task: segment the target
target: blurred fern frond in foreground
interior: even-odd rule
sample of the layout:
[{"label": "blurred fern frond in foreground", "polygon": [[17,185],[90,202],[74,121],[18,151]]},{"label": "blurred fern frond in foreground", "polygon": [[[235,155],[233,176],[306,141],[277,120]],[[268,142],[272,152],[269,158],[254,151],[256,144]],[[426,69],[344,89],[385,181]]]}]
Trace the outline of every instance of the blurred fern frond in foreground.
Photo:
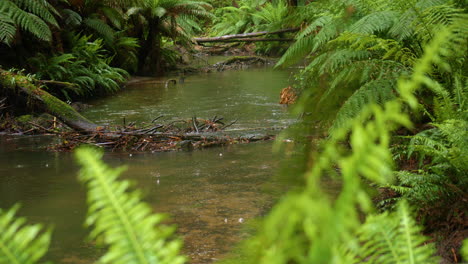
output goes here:
[{"label": "blurred fern frond in foreground", "polygon": [[44,255],[47,251],[50,243],[51,233],[51,229],[44,230],[41,224],[30,225],[26,225],[26,219],[21,217],[15,216],[20,206],[16,205],[6,211],[0,210],[0,264],[32,264],[37,263]]},{"label": "blurred fern frond in foreground", "polygon": [[106,254],[100,258],[100,263],[127,264],[139,264],[162,263],[173,264],[184,263],[185,258],[178,255],[181,244],[178,240],[168,240],[174,229],[160,224],[164,217],[158,214],[152,214],[151,209],[146,203],[141,202],[141,194],[137,191],[128,192],[130,182],[126,180],[121,181],[117,180],[124,167],[114,169],[110,168],[100,160],[103,154],[95,149],[85,148],[77,149],[76,156],[78,161],[82,167],[79,177],[80,181],[86,185],[88,190],[87,196],[89,209],[85,225],[92,226],[91,238],[101,238],[109,248]]}]

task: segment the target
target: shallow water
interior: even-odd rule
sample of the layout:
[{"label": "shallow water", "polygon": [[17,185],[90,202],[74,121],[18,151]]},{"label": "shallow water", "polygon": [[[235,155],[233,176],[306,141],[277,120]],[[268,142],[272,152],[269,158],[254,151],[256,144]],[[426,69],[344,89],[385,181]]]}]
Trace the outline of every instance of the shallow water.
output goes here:
[{"label": "shallow water", "polygon": [[[190,257],[192,263],[209,263],[221,258],[242,238],[246,236],[245,226],[252,219],[264,215],[287,186],[274,178],[281,156],[271,153],[272,142],[207,149],[198,151],[145,154],[107,153],[104,160],[114,166],[127,164],[129,168],[122,176],[136,182],[145,192],[145,199],[156,211],[171,215],[169,222],[178,225],[177,233],[184,241],[183,253]],[[230,129],[242,133],[283,127],[295,121],[285,108],[277,104],[280,90],[286,86],[291,74],[287,71],[275,71],[271,69],[262,68],[243,71],[233,71],[187,76],[185,83],[165,88],[160,79],[144,79],[139,82],[134,82],[121,92],[114,96],[90,102],[94,106],[83,114],[100,124],[122,124],[124,116],[127,121],[149,122],[162,114],[166,120],[186,119],[191,117],[210,118],[223,115],[227,121],[239,119]],[[37,137],[0,137],[0,208],[8,208],[18,201],[23,205],[19,213],[34,222],[41,222],[54,227],[53,240],[48,258],[58,263],[90,263],[99,257],[101,252],[95,248],[92,242],[85,242],[87,231],[82,227],[86,209],[84,188],[76,181],[77,169],[71,153],[54,153],[39,151],[40,147],[54,142],[55,138]]]},{"label": "shallow water", "polygon": [[[192,263],[207,263],[220,258],[239,240],[243,233],[243,227],[246,222],[265,213],[284,187],[272,178],[278,162],[279,157],[271,154],[271,143],[255,143],[255,144],[231,146],[226,148],[216,148],[192,152],[178,152],[147,154],[125,154],[107,153],[105,160],[113,166],[126,164],[129,168],[123,176],[136,182],[145,191],[145,201],[149,202],[156,212],[168,213],[171,217],[170,223],[175,223],[179,227],[177,233],[185,240],[184,253],[192,258]],[[45,223],[54,227],[54,237],[49,257],[59,263],[89,263],[99,256],[99,251],[94,249],[92,245],[84,242],[87,234],[82,225],[86,210],[84,189],[76,180],[77,168],[70,153],[57,153],[37,152],[5,148],[5,140],[17,146],[25,143],[21,139],[3,138],[0,150],[0,207],[7,208],[19,201],[23,205],[20,214],[35,222]],[[35,139],[40,145],[46,139]]]},{"label": "shallow water", "polygon": [[226,123],[236,120],[238,121],[228,129],[232,130],[262,128],[282,128],[293,122],[294,118],[289,114],[286,107],[278,104],[280,91],[288,85],[288,81],[292,74],[288,71],[279,71],[268,68],[259,68],[240,71],[229,71],[186,76],[184,83],[180,83],[166,87],[164,83],[166,79],[143,79],[139,82],[133,82],[119,94],[111,97],[90,102],[91,105],[96,105],[83,113],[97,123],[108,125],[117,124],[122,125],[124,117],[127,122],[150,122],[161,115],[166,120],[186,120],[195,117],[206,119],[221,116],[225,118]]}]

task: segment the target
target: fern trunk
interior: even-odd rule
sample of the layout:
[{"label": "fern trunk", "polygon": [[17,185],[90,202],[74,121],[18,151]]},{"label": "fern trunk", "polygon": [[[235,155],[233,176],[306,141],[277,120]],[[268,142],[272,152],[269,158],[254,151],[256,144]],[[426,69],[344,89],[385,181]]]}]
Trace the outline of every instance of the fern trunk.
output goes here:
[{"label": "fern trunk", "polygon": [[34,84],[31,79],[25,76],[5,71],[0,68],[0,90],[4,90],[5,93],[11,96],[22,98],[27,102],[28,106],[33,106],[56,117],[68,126],[74,130],[91,132],[96,130],[99,127],[84,117],[67,104],[54,96],[43,90],[39,86]]},{"label": "fern trunk", "polygon": [[158,30],[160,22],[160,20],[158,17],[149,23],[148,35],[146,39],[143,37],[140,39],[145,40],[141,46],[138,57],[138,72],[143,75],[156,74],[161,75],[163,71],[162,66],[162,55],[161,51],[162,45],[162,41],[161,34]]}]

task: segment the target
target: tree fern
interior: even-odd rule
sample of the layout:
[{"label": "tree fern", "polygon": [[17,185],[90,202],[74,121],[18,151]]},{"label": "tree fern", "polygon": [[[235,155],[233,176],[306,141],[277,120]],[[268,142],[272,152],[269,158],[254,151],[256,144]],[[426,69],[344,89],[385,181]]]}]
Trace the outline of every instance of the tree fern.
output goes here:
[{"label": "tree fern", "polygon": [[361,244],[356,255],[353,259],[353,263],[375,263],[390,264],[399,263],[404,264],[431,263],[438,263],[438,259],[435,255],[435,249],[434,245],[428,243],[428,239],[420,234],[421,228],[417,226],[411,215],[410,210],[407,203],[402,202],[397,207],[396,212],[391,213],[387,212],[379,215],[369,216],[363,226],[361,226],[358,232],[359,243]]},{"label": "tree fern", "polygon": [[76,156],[79,163],[83,166],[79,178],[88,188],[88,199],[89,209],[86,224],[93,227],[91,238],[101,237],[109,247],[108,252],[100,258],[100,263],[111,263],[115,264],[122,263],[128,264],[135,263],[163,263],[174,264],[185,262],[183,257],[177,256],[180,246],[179,241],[167,241],[174,229],[160,225],[163,216],[151,214],[151,208],[146,204],[141,202],[141,193],[136,191],[127,192],[130,185],[129,181],[118,181],[117,178],[124,168],[111,169],[101,162],[102,153],[87,148],[77,149]]},{"label": "tree fern", "polygon": [[30,264],[39,263],[39,261],[47,251],[50,243],[51,230],[44,230],[41,224],[31,225],[26,225],[26,220],[27,219],[15,216],[20,206],[17,205],[6,211],[0,210],[0,263],[9,264]]},{"label": "tree fern", "polygon": [[26,3],[30,4],[37,1],[28,2],[20,2],[24,4],[26,9],[30,8],[33,12],[38,12],[38,14],[26,12],[18,6],[16,1],[8,0],[2,0],[0,3],[0,25],[6,28],[7,32],[5,33],[0,33],[0,39],[3,39],[3,43],[10,44],[14,36],[11,34],[12,30],[12,25],[32,34],[39,39],[47,41],[51,41],[52,35],[49,27],[44,20],[38,16],[44,16],[56,24],[56,21],[51,19],[52,15],[48,10],[44,8],[39,10],[30,5],[26,4]]}]

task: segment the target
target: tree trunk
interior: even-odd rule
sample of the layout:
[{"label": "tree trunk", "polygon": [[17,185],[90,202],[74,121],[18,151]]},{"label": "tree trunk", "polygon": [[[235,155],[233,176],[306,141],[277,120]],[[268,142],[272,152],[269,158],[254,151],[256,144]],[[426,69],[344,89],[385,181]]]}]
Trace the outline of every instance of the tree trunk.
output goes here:
[{"label": "tree trunk", "polygon": [[0,68],[0,91],[3,90],[10,96],[23,97],[29,106],[34,106],[43,111],[55,116],[65,124],[74,130],[90,132],[96,131],[99,127],[84,117],[67,104],[54,96],[43,90],[39,86],[32,83],[30,78],[25,76],[5,71]]},{"label": "tree trunk", "polygon": [[[154,73],[161,74],[162,70],[161,45],[161,36],[159,31],[158,33],[159,23],[160,23],[159,18],[150,21],[149,26],[147,39],[143,43],[139,51],[138,60],[138,72],[143,75],[154,74]],[[140,39],[144,39],[142,35]]]}]

